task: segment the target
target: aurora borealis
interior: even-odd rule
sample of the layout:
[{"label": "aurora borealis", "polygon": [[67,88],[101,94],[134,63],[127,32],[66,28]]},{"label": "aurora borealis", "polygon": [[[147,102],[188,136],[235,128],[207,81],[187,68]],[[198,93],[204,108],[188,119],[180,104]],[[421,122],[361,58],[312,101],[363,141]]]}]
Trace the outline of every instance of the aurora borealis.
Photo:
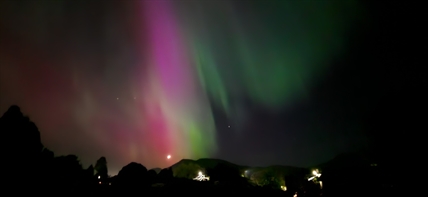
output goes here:
[{"label": "aurora borealis", "polygon": [[[348,101],[322,96],[327,94],[336,95],[347,90],[327,91],[319,89],[337,69],[348,65],[337,65],[349,51],[350,36],[361,27],[360,21],[367,17],[364,8],[356,1],[257,1],[142,0],[136,1],[55,1],[1,2],[0,73],[0,112],[4,113],[10,105],[17,104],[39,128],[43,143],[57,154],[77,154],[86,167],[103,155],[107,158],[111,173],[115,173],[123,166],[132,161],[140,162],[149,168],[169,166],[183,158],[219,157],[243,164],[262,165],[281,161],[285,165],[303,165],[308,162],[322,162],[336,154],[362,143],[364,139],[359,132],[362,127],[356,119],[337,124],[337,120],[348,118],[345,112],[334,108],[332,103],[351,106]],[[349,111],[359,111],[364,104],[352,104]],[[309,154],[308,145],[319,152]],[[362,103],[366,97],[357,97]],[[338,130],[347,130],[338,135]],[[272,150],[282,150],[278,154]]]}]

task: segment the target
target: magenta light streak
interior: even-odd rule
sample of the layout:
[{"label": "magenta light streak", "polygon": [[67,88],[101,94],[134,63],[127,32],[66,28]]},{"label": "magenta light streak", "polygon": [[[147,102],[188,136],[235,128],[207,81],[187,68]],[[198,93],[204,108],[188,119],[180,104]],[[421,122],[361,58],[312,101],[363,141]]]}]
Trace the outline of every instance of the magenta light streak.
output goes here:
[{"label": "magenta light streak", "polygon": [[190,78],[186,74],[186,69],[187,65],[185,59],[185,47],[180,42],[180,33],[174,20],[173,12],[169,4],[169,1],[159,0],[157,1],[146,1],[145,8],[148,20],[147,22],[150,42],[150,46],[152,50],[153,62],[156,66],[156,70],[161,80],[162,87],[167,95],[168,99],[178,100],[178,102],[182,101],[183,97],[186,96],[186,88],[189,84],[185,82]]},{"label": "magenta light streak", "polygon": [[[151,163],[156,163],[160,168],[159,164],[165,164],[166,155],[170,154],[179,159],[178,153],[182,147],[180,144],[180,139],[176,139],[174,135],[181,130],[170,118],[172,113],[177,112],[173,108],[183,102],[188,94],[186,90],[183,55],[180,51],[179,34],[173,20],[172,10],[169,7],[169,1],[156,0],[158,1],[140,1],[142,16],[140,38],[141,44],[140,53],[149,55],[139,61],[141,66],[147,68],[142,74],[144,79],[143,84],[144,89],[139,96],[144,98],[142,110],[143,114],[142,118],[145,123],[143,127],[145,135],[144,138],[149,140],[142,139],[148,148],[145,154],[151,154]],[[137,138],[132,142],[139,142]]]}]

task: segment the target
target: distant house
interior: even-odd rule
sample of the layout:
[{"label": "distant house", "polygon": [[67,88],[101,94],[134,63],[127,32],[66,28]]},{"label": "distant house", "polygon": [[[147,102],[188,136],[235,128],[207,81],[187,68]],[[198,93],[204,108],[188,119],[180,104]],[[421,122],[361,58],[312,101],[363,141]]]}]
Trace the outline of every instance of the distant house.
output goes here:
[{"label": "distant house", "polygon": [[202,181],[209,181],[210,179],[210,177],[206,177],[201,171],[199,171],[198,176],[194,178],[193,179],[193,180]]}]

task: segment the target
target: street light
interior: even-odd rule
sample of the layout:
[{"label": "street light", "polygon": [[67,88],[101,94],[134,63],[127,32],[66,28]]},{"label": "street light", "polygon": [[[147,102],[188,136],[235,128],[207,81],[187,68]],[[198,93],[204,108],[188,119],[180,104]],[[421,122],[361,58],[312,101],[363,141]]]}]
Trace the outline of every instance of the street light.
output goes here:
[{"label": "street light", "polygon": [[319,173],[318,169],[314,170],[313,169],[312,174],[315,175],[311,177],[307,180],[310,181],[318,177],[318,179],[321,175],[321,173]]}]

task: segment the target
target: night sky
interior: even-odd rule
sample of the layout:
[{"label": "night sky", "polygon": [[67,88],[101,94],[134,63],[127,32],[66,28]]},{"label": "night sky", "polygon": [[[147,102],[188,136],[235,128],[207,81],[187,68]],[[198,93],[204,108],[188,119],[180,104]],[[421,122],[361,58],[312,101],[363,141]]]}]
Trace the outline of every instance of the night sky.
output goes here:
[{"label": "night sky", "polygon": [[372,144],[382,144],[383,149],[391,149],[409,126],[404,118],[422,108],[422,92],[426,92],[426,78],[417,54],[410,56],[407,52],[420,41],[415,32],[422,26],[416,23],[418,13],[403,3],[370,3],[359,1],[255,1],[192,0],[172,1],[156,0],[136,1],[0,1],[0,112],[4,113],[10,105],[16,104],[40,129],[43,144],[58,155],[73,154],[78,155],[85,168],[103,155],[107,158],[111,174],[116,174],[121,167],[132,161],[140,162],[148,168],[169,166],[184,158],[196,159],[209,157],[224,159],[241,165],[264,166],[276,164],[306,167],[328,161],[339,153],[373,148]]}]

